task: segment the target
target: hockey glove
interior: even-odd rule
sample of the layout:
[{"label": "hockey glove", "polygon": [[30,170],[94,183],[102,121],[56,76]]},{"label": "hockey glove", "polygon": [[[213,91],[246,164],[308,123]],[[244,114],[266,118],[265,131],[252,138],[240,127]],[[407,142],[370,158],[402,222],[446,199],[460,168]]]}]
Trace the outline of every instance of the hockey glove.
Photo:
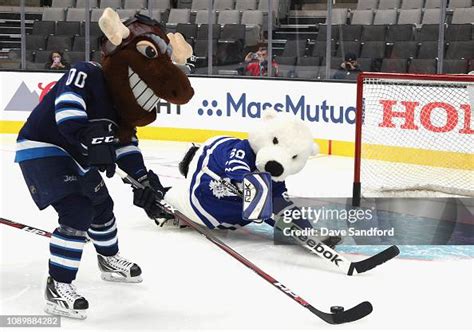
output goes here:
[{"label": "hockey glove", "polygon": [[162,209],[156,202],[162,200],[165,194],[169,188],[164,188],[161,184],[157,175],[153,171],[149,170],[147,174],[137,180],[146,188],[142,189],[134,189],[133,191],[134,195],[133,200],[133,204],[144,209],[150,219],[168,218],[169,219],[173,217]]},{"label": "hockey glove", "polygon": [[93,122],[86,128],[82,136],[82,141],[87,148],[88,160],[90,166],[97,167],[100,172],[106,172],[106,177],[111,178],[115,172],[115,156],[116,158],[114,142],[115,137],[112,128],[112,124],[105,122]]}]

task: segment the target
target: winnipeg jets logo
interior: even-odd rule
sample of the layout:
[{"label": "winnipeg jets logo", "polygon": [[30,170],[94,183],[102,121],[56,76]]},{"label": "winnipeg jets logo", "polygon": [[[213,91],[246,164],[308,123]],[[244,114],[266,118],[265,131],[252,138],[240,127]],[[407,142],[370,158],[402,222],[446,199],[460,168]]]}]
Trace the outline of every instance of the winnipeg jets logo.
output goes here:
[{"label": "winnipeg jets logo", "polygon": [[209,186],[214,196],[220,199],[224,197],[237,196],[225,185],[224,181],[232,185],[228,182],[231,181],[227,178],[226,178],[221,181],[213,180],[210,181]]}]

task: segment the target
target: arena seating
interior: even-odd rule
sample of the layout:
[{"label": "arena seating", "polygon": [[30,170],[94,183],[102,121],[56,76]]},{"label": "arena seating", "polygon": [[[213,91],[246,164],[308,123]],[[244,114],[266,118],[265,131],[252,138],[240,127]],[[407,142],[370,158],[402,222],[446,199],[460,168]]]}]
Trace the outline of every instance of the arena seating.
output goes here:
[{"label": "arena seating", "polygon": [[[331,20],[331,66],[332,72],[338,68],[347,52],[357,55],[362,70],[380,70],[392,72],[412,72],[435,73],[437,66],[439,28],[441,0],[346,0],[336,1]],[[52,50],[62,50],[69,61],[74,62],[84,59],[85,43],[85,21],[88,14],[91,22],[90,58],[99,59],[98,38],[101,34],[97,22],[105,7],[115,8],[123,20],[139,12],[151,16],[165,24],[168,30],[181,32],[194,48],[198,67],[204,67],[202,72],[206,72],[208,45],[209,0],[177,0],[174,4],[169,0],[151,0],[151,11],[147,8],[148,0],[89,0],[92,9],[86,13],[84,0],[52,0],[51,6],[42,8],[41,20],[33,21],[26,36],[27,68],[41,68]],[[328,25],[325,8],[327,1],[315,0],[316,4],[303,4],[303,10],[290,10],[290,0],[272,0],[274,35],[273,55],[280,66],[280,76],[313,79],[326,77],[326,36]],[[234,74],[229,65],[239,66],[248,50],[254,50],[259,46],[265,45],[268,17],[268,0],[214,0],[212,15],[214,65],[221,67],[230,74]],[[465,73],[472,69],[474,64],[474,8],[472,0],[449,0],[446,19],[443,26],[445,42],[443,46],[444,53],[443,68],[446,73]],[[18,49],[10,53],[18,61]],[[306,26],[309,32],[305,36],[302,31]]]}]

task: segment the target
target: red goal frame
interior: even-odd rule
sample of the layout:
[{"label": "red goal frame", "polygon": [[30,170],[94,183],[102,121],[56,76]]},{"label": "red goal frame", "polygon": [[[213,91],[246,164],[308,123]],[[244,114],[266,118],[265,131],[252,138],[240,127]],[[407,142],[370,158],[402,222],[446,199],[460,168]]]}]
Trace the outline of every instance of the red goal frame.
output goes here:
[{"label": "red goal frame", "polygon": [[369,78],[379,78],[408,80],[413,79],[411,80],[441,81],[446,82],[461,81],[474,82],[474,75],[462,74],[421,74],[393,73],[371,72],[363,72],[358,75],[357,84],[356,107],[356,118],[355,139],[354,162],[354,170],[352,202],[352,206],[360,206],[361,194],[361,181],[360,177],[362,136],[363,104],[363,87],[364,79]]}]

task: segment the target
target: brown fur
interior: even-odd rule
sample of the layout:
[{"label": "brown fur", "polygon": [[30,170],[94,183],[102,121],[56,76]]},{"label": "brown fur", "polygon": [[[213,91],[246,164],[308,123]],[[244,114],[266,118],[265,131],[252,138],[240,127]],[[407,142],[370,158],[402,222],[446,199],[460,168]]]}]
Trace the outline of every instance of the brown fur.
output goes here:
[{"label": "brown fur", "polygon": [[136,50],[136,43],[142,40],[153,41],[142,34],[151,32],[157,35],[169,44],[169,40],[164,31],[158,26],[145,25],[139,22],[134,22],[127,26],[131,32],[130,36],[124,40],[121,46],[116,49],[110,46],[110,42],[103,40],[102,47],[104,56],[102,62],[105,78],[119,115],[119,127],[118,136],[121,142],[129,142],[135,131],[135,127],[148,125],[156,119],[156,111],[148,112],[142,109],[137,103],[129,85],[128,72],[128,66],[151,88],[158,97],[174,104],[185,104],[193,97],[194,91],[186,75],[176,66],[172,62],[168,55],[160,53],[155,59],[149,59]]}]

